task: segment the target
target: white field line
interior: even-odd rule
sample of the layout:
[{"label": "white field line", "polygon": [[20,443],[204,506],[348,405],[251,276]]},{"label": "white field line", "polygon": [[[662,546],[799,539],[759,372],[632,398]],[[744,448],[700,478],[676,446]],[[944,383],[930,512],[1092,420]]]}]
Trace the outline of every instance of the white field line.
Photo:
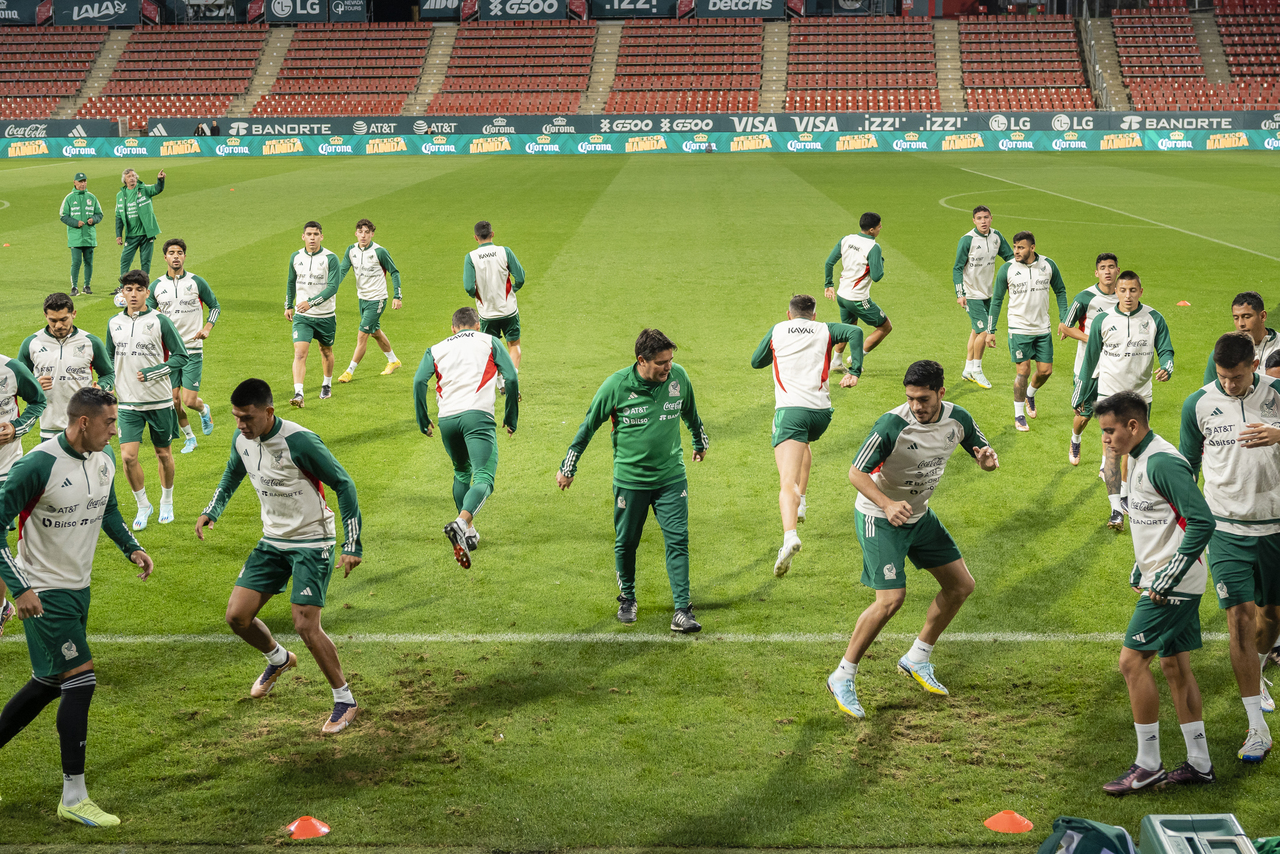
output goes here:
[{"label": "white field line", "polygon": [[[1024,220],[1068,224],[1078,224],[1091,226],[1122,227],[1141,229],[1159,230],[1163,226],[1132,223],[1103,223],[1042,218],[1019,215],[1015,218],[1020,221]],[[975,191],[951,195],[938,200],[939,205],[947,209],[968,214],[972,212],[970,207],[958,207],[948,204],[950,200],[966,196],[983,195],[996,192],[1016,192],[1018,188],[1012,187],[992,190]]]}]

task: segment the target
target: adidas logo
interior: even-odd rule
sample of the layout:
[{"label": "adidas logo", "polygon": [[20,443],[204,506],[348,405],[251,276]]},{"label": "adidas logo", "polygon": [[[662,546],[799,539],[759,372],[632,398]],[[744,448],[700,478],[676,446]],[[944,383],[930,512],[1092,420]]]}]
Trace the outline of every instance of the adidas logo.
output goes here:
[{"label": "adidas logo", "polygon": [[72,482],[69,477],[65,478],[61,485],[63,487],[68,487],[72,486]]},{"label": "adidas logo", "polygon": [[1154,735],[1148,737],[1148,738],[1144,740],[1148,742],[1154,741],[1158,741],[1158,736]]},{"label": "adidas logo", "polygon": [[918,446],[916,443],[912,443],[912,444],[908,446],[907,450],[918,450]]},{"label": "adidas logo", "polygon": [[1210,417],[1218,416],[1223,415],[1223,411],[1220,408],[1216,407],[1210,414]]},{"label": "adidas logo", "polygon": [[1138,642],[1145,643],[1144,633],[1139,633],[1131,637],[1132,639]]},{"label": "adidas logo", "polygon": [[168,133],[161,123],[157,123],[154,128],[149,131],[148,135],[154,137],[161,137],[168,136]]},{"label": "adidas logo", "polygon": [[1193,738],[1193,740],[1205,740],[1206,737],[1204,733],[1197,733]]},{"label": "adidas logo", "polygon": [[300,595],[305,596],[313,596],[314,594],[309,586],[302,591]]},{"label": "adidas logo", "polygon": [[69,137],[85,137],[89,134],[84,130],[82,125],[78,124],[66,135]]},{"label": "adidas logo", "polygon": [[629,400],[638,398],[638,396],[636,393],[632,392],[633,393],[630,393],[627,399]]}]

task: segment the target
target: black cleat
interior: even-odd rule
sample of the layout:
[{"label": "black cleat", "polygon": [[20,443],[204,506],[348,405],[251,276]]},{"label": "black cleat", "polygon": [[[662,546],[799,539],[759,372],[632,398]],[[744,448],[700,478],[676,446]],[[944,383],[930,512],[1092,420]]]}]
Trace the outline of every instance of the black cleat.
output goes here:
[{"label": "black cleat", "polygon": [[[625,624],[630,624],[636,622],[638,610],[638,603],[636,599],[628,599],[618,595],[617,600],[620,604],[616,615],[618,620]],[[675,628],[673,620],[673,629]]]},{"label": "black cleat", "polygon": [[694,617],[691,606],[679,609],[676,609],[673,615],[671,626],[672,631],[684,633],[695,633],[700,631],[702,626]]}]

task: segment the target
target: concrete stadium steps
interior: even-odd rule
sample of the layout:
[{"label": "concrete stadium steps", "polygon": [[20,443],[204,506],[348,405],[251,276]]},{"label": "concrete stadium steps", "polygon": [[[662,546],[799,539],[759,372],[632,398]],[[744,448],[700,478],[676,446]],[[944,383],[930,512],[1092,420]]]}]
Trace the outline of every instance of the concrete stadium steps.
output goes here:
[{"label": "concrete stadium steps", "polygon": [[101,94],[127,44],[133,29],[112,29],[108,31],[106,40],[78,95],[74,97],[64,99],[52,116],[55,119],[73,119],[77,111],[91,98]]},{"label": "concrete stadium steps", "polygon": [[1194,12],[1190,17],[1204,63],[1206,83],[1230,83],[1232,79],[1218,25],[1213,12]]},{"label": "concrete stadium steps", "polygon": [[623,24],[618,22],[605,23],[599,22],[597,28],[596,40],[592,58],[590,82],[586,91],[583,95],[577,113],[586,115],[603,113],[612,87],[616,71],[619,45]]},{"label": "concrete stadium steps", "polygon": [[787,90],[789,30],[789,23],[785,21],[765,22],[764,27],[762,66],[762,77],[759,106],[759,112],[766,113],[784,112]]},{"label": "concrete stadium steps", "polygon": [[431,40],[423,65],[417,88],[406,100],[400,115],[413,116],[424,115],[430,102],[439,92],[444,79],[458,31],[458,23],[432,23]]},{"label": "concrete stadium steps", "polygon": [[[1108,19],[1094,17],[1091,21],[1091,30],[1094,35],[1094,48],[1100,72],[1111,100],[1111,109],[1118,111],[1130,111],[1132,107],[1120,67],[1113,30]],[[1094,90],[1096,97],[1098,88],[1095,81]]]},{"label": "concrete stadium steps", "polygon": [[253,108],[260,99],[269,92],[277,77],[296,30],[290,27],[271,28],[252,80],[246,93],[237,97],[228,109],[228,118],[245,118],[250,116]]},{"label": "concrete stadium steps", "polygon": [[953,19],[935,19],[933,25],[939,99],[942,110],[948,112],[965,112],[967,108],[960,56],[958,22]]}]

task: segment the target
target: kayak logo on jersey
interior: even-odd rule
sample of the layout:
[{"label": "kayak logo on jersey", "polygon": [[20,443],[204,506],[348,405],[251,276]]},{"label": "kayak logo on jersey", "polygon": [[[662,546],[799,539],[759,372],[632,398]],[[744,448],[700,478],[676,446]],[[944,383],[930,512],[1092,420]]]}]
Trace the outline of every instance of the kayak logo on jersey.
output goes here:
[{"label": "kayak logo on jersey", "polygon": [[679,397],[681,392],[680,386],[678,381],[672,380],[668,387],[668,393],[670,397]]}]

